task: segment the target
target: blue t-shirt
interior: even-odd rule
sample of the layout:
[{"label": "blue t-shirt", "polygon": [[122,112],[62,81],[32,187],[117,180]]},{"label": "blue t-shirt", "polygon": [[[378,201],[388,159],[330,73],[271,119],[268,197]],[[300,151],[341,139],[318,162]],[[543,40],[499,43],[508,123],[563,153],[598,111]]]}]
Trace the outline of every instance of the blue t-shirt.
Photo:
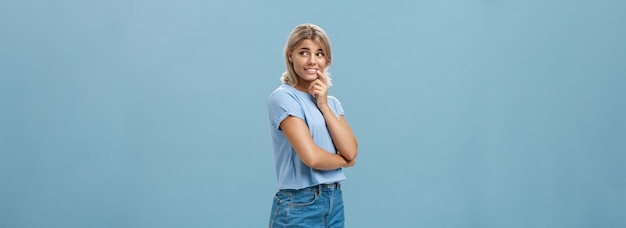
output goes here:
[{"label": "blue t-shirt", "polygon": [[[302,162],[280,128],[280,123],[289,116],[293,116],[301,119],[305,121],[309,129],[315,144],[329,153],[336,153],[336,150],[322,114],[318,108],[315,100],[312,95],[298,90],[287,84],[283,84],[270,95],[268,106],[268,110],[270,127],[270,131],[277,179],[278,179],[278,189],[300,189],[321,184],[342,181],[346,179],[344,172],[341,168],[334,170],[318,170],[309,167]],[[335,97],[328,96],[328,104],[337,117],[344,114],[341,104]]]}]

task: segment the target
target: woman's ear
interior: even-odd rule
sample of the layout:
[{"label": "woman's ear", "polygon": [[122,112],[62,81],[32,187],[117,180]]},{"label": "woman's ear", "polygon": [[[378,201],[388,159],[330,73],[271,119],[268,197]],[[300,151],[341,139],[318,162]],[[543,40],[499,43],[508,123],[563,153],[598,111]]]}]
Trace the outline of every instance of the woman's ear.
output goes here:
[{"label": "woman's ear", "polygon": [[291,59],[292,55],[290,51],[288,54],[288,58],[289,62],[292,62],[292,57]]}]

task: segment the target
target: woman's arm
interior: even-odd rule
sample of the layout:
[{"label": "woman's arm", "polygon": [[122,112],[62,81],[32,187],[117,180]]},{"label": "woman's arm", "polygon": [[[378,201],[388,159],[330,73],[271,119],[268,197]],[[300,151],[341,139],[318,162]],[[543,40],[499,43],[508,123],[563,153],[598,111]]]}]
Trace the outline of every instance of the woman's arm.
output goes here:
[{"label": "woman's arm", "polygon": [[327,97],[328,89],[328,81],[327,76],[320,71],[318,71],[318,79],[311,83],[310,88],[312,91],[312,95],[316,98],[317,106],[322,113],[334,144],[339,154],[349,161],[353,161],[356,157],[358,153],[358,144],[356,139],[344,116],[345,115],[340,115],[338,119],[329,106]]},{"label": "woman's arm", "polygon": [[337,154],[330,153],[317,146],[313,140],[307,125],[302,119],[293,116],[289,116],[281,122],[280,127],[288,140],[304,164],[312,168],[322,170],[332,170],[344,167],[349,167],[355,164],[354,160],[350,161],[347,160],[343,157]]},{"label": "woman's arm", "polygon": [[358,151],[358,143],[350,127],[345,119],[344,115],[340,115],[339,119],[336,116],[328,106],[320,108],[323,114],[328,129],[330,133],[334,144],[339,154],[349,161],[353,160],[357,157]]}]

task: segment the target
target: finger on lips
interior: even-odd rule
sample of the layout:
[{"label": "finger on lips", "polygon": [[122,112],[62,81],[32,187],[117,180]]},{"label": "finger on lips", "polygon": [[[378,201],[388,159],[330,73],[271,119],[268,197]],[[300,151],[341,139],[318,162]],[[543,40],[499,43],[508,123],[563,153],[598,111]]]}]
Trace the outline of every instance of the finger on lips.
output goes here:
[{"label": "finger on lips", "polygon": [[318,79],[322,80],[322,82],[325,82],[326,78],[326,77],[319,69],[317,72],[318,75]]}]

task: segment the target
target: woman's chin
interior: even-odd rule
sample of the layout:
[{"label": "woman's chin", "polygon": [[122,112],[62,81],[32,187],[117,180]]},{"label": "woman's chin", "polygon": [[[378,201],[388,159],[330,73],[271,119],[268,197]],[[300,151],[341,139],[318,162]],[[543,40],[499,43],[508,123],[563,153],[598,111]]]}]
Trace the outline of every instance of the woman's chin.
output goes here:
[{"label": "woman's chin", "polygon": [[305,77],[311,80],[315,80],[319,78],[319,75],[317,74],[307,74]]},{"label": "woman's chin", "polygon": [[303,77],[300,77],[301,79],[305,81],[310,82],[314,81],[318,79],[317,75],[307,75]]}]

